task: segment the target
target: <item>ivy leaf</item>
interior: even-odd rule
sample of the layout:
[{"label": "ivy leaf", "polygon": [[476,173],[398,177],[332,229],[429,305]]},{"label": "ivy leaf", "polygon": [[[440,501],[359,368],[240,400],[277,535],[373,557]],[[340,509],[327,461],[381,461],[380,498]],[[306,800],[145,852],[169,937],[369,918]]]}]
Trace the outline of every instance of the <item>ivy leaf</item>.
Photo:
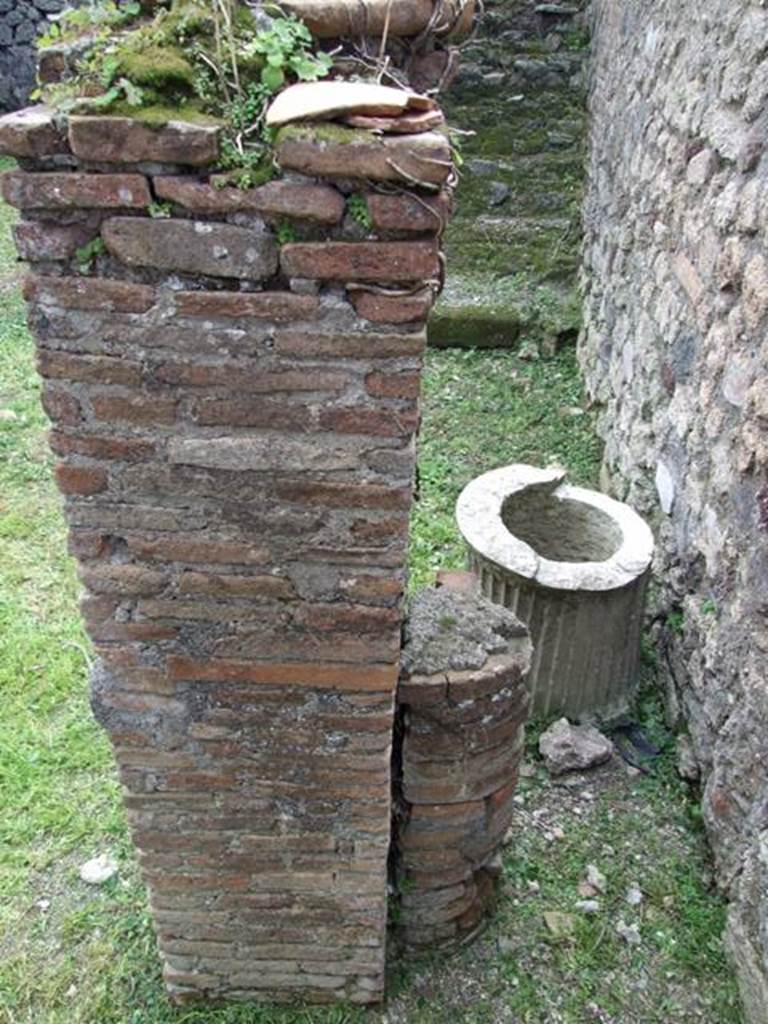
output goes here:
[{"label": "ivy leaf", "polygon": [[141,4],[135,0],[129,0],[129,2],[124,3],[120,9],[121,13],[128,16],[138,16],[141,12]]},{"label": "ivy leaf", "polygon": [[100,96],[89,98],[88,103],[89,106],[97,108],[107,107],[121,97],[121,91],[118,87],[114,86]]},{"label": "ivy leaf", "polygon": [[276,91],[284,84],[285,78],[282,68],[268,64],[261,72],[261,79],[264,85],[272,91]]},{"label": "ivy leaf", "polygon": [[106,87],[110,86],[114,80],[120,65],[119,59],[113,56],[105,58],[100,75],[102,84]]},{"label": "ivy leaf", "polygon": [[130,106],[139,107],[142,105],[144,97],[144,91],[128,79],[123,77],[116,84],[123,90],[127,102]]}]

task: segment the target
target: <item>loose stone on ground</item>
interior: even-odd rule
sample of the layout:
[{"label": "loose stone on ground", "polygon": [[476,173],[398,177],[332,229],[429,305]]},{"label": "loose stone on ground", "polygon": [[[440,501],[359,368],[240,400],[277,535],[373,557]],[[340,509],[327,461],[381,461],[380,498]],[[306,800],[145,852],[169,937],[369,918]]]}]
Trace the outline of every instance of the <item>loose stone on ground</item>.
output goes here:
[{"label": "loose stone on ground", "polygon": [[587,725],[573,725],[564,718],[560,718],[539,738],[539,751],[544,759],[547,770],[551,775],[559,775],[575,771],[582,771],[604,763],[609,760],[613,752],[613,743],[594,727]]}]

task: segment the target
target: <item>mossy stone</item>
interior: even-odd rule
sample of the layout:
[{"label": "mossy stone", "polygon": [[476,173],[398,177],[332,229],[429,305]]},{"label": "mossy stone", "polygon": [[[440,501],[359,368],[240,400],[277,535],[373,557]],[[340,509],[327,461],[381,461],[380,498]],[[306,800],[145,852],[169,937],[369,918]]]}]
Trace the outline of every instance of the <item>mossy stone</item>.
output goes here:
[{"label": "mossy stone", "polygon": [[164,94],[176,92],[192,92],[194,87],[195,71],[193,66],[186,58],[179,48],[167,46],[154,45],[139,49],[125,47],[118,49],[116,56],[119,62],[118,73],[140,87],[152,89],[157,93]]},{"label": "mossy stone", "polygon": [[278,147],[281,143],[291,141],[306,141],[323,142],[338,145],[369,145],[380,141],[380,137],[367,130],[351,128],[339,124],[329,123],[293,123],[280,128],[276,135],[276,143]]},{"label": "mossy stone", "polygon": [[174,0],[169,13],[162,21],[163,36],[168,39],[176,39],[180,37],[190,37],[198,35],[210,35],[213,31],[213,23],[211,11],[211,4],[198,0]]},{"label": "mossy stone", "polygon": [[[203,112],[194,101],[184,104],[171,106],[158,103],[142,107],[131,106],[126,101],[117,101],[109,107],[107,112],[112,116],[128,117],[152,127],[161,128],[170,122],[181,122],[214,127],[224,125],[224,120]],[[89,112],[102,116],[106,111],[101,109]],[[83,114],[90,113],[84,109]]]}]

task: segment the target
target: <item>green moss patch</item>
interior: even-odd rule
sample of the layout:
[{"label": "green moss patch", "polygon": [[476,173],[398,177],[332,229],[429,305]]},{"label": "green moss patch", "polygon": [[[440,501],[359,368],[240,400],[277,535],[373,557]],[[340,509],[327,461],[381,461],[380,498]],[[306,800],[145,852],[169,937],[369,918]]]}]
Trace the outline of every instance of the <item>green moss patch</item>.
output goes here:
[{"label": "green moss patch", "polygon": [[115,55],[118,62],[117,73],[128,78],[138,86],[149,88],[161,93],[178,91],[193,92],[195,81],[195,69],[179,48],[171,46],[152,45],[142,49],[120,48]]},{"label": "green moss patch", "polygon": [[157,104],[139,108],[129,105],[126,101],[113,103],[109,109],[109,115],[128,117],[154,127],[160,128],[171,122],[185,122],[195,124],[211,126],[219,126],[224,124],[223,120],[205,112],[195,102],[189,102],[175,106]]},{"label": "green moss patch", "polygon": [[290,124],[281,128],[276,135],[276,145],[290,141],[303,141],[341,145],[369,145],[380,141],[380,137],[365,129],[356,129],[333,123],[320,123],[316,124]]}]

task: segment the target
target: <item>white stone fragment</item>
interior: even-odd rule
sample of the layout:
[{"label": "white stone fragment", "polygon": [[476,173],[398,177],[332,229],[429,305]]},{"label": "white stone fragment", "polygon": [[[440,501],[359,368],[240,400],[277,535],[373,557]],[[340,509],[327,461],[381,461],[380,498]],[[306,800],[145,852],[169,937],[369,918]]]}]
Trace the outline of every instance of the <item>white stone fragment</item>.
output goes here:
[{"label": "white stone fragment", "polygon": [[599,892],[605,892],[607,885],[607,881],[605,875],[593,864],[588,864],[586,874],[586,881],[593,889]]},{"label": "white stone fragment", "polygon": [[593,899],[578,900],[575,904],[576,909],[586,914],[593,915],[600,912],[601,906],[599,900]]},{"label": "white stone fragment", "polygon": [[621,918],[616,925],[616,932],[629,946],[639,946],[641,942],[641,938],[639,930],[639,926],[635,923],[629,925]]},{"label": "white stone fragment", "polygon": [[113,877],[118,872],[118,866],[116,861],[108,854],[100,854],[80,866],[79,873],[80,878],[85,882],[92,885],[102,885]]},{"label": "white stone fragment", "polygon": [[674,504],[676,493],[675,482],[669,469],[664,462],[658,460],[655,476],[655,484],[662,510],[667,515],[671,514]]},{"label": "white stone fragment", "polygon": [[547,770],[551,775],[559,775],[573,771],[582,771],[602,764],[609,760],[613,752],[613,743],[594,727],[586,725],[573,725],[565,718],[561,718],[546,730],[539,739],[539,751],[544,759]]},{"label": "white stone fragment", "polygon": [[633,883],[629,886],[625,895],[625,900],[628,905],[634,907],[638,906],[642,903],[644,898],[641,890],[638,885]]}]

